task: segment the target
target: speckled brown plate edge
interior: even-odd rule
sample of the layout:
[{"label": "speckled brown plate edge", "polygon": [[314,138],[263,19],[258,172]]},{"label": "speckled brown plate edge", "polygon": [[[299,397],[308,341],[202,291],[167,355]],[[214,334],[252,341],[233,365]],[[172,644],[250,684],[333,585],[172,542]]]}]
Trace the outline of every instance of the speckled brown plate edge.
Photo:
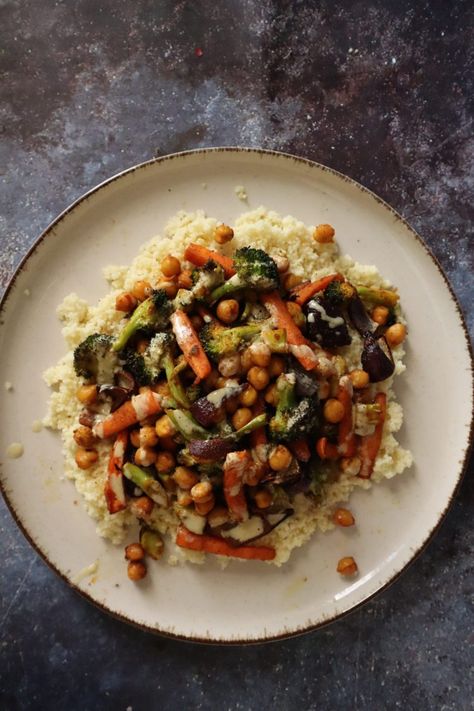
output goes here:
[{"label": "speckled brown plate edge", "polygon": [[[39,236],[22,259],[8,282],[0,302],[0,327],[3,327],[3,315],[11,292],[16,280],[39,245],[57,226],[64,218],[106,186],[127,175],[157,164],[194,155],[216,153],[243,153],[274,157],[321,170],[333,175],[375,199],[377,203],[390,212],[395,219],[403,224],[431,259],[441,276],[454,304],[465,337],[467,350],[470,360],[471,387],[474,401],[474,355],[462,309],[451,285],[439,262],[420,236],[398,212],[372,191],[351,178],[336,170],[312,160],[287,153],[266,149],[235,146],[237,147],[213,147],[184,151],[154,158],[133,166],[118,173],[95,186],[77,199],[56,217]],[[283,640],[317,630],[353,613],[393,584],[427,548],[442,525],[455,499],[468,466],[474,439],[474,404],[473,407],[467,443],[455,486],[449,499],[436,524],[406,564],[385,583],[372,593],[346,611],[329,616],[320,622],[266,637],[250,639],[215,639],[194,637],[177,634],[139,623],[126,616],[111,610],[76,585],[54,565],[34,540],[9,499],[0,475],[0,491],[9,510],[16,524],[30,544],[53,572],[90,603],[104,612],[143,631],[151,632],[171,639],[202,644],[229,645],[251,645]]]}]

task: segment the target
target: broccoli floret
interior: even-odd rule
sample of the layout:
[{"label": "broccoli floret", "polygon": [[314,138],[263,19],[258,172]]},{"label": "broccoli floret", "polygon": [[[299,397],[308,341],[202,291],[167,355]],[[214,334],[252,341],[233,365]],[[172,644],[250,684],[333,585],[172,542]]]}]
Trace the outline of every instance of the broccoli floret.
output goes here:
[{"label": "broccoli floret", "polygon": [[211,296],[212,302],[228,294],[247,288],[254,289],[258,291],[269,291],[278,288],[279,284],[279,276],[277,266],[273,259],[263,250],[251,247],[245,247],[236,251],[233,258],[236,274],[212,292]]},{"label": "broccoli floret", "polygon": [[140,331],[150,334],[158,330],[166,327],[170,315],[173,309],[173,303],[169,299],[164,290],[154,290],[146,300],[139,304],[116,340],[113,345],[113,350],[118,351],[123,350],[129,340],[136,332]]},{"label": "broccoli floret", "polygon": [[212,260],[209,260],[203,267],[194,269],[191,275],[193,285],[191,290],[195,298],[199,300],[203,300],[215,289],[223,284],[225,279],[224,271],[222,267]]},{"label": "broccoli floret", "polygon": [[179,378],[180,367],[175,365],[173,357],[174,338],[168,333],[158,333],[153,337],[144,353],[140,355],[131,349],[125,352],[125,363],[124,368],[133,375],[138,385],[150,385],[156,382],[159,378],[162,370],[164,369],[171,395],[178,405],[188,408],[191,404],[191,400],[188,396]]},{"label": "broccoli floret", "polygon": [[75,348],[73,359],[76,376],[94,380],[98,385],[113,384],[115,371],[119,365],[119,360],[118,356],[112,349],[113,337],[104,334],[96,333],[88,337]]},{"label": "broccoli floret", "polygon": [[211,323],[204,326],[199,335],[204,348],[207,354],[212,360],[217,361],[221,358],[237,351],[243,342],[251,339],[260,333],[262,327],[258,325],[248,325],[232,328],[226,328],[215,323]]},{"label": "broccoli floret", "polygon": [[125,354],[125,363],[124,368],[133,375],[138,385],[151,385],[157,381],[163,368],[165,367],[166,356],[170,353],[173,341],[172,337],[166,333],[159,333],[153,337],[143,354],[139,354],[132,349],[128,349]]},{"label": "broccoli floret", "polygon": [[335,279],[326,287],[323,293],[325,301],[332,305],[342,305],[348,302],[353,297],[355,290],[351,284],[347,282],[342,282]]},{"label": "broccoli floret", "polygon": [[282,374],[277,381],[277,388],[278,400],[276,412],[269,425],[271,440],[278,442],[287,442],[304,437],[317,429],[320,423],[319,410],[319,405],[316,397],[308,398],[297,401],[295,392],[296,386],[296,380],[294,374]]}]

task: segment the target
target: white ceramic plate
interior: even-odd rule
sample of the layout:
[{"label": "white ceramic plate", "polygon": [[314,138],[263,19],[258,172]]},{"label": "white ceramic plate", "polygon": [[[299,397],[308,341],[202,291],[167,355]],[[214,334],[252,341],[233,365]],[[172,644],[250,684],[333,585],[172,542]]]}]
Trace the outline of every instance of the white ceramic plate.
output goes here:
[{"label": "white ceramic plate", "polygon": [[[391,208],[355,182],[318,164],[276,153],[239,149],[213,149],[170,156],[138,166],[102,184],[75,203],[48,228],[25,259],[11,283],[2,305],[0,383],[11,380],[15,389],[2,395],[0,409],[1,482],[7,502],[18,524],[44,559],[71,584],[78,572],[98,560],[98,572],[75,585],[91,601],[117,616],[154,631],[194,640],[232,642],[271,639],[309,630],[349,611],[392,581],[425,545],[441,521],[460,480],[468,448],[473,407],[471,359],[466,331],[457,304],[442,272],[418,237]],[[54,309],[71,290],[93,303],[107,291],[100,269],[110,263],[129,264],[142,242],[162,231],[167,219],[180,209],[200,209],[230,224],[239,213],[260,205],[293,215],[308,223],[329,222],[335,225],[340,247],[363,263],[374,263],[399,289],[410,329],[407,358],[408,371],[397,383],[398,396],[406,412],[400,443],[412,450],[416,464],[402,475],[373,488],[370,492],[356,492],[351,503],[359,524],[353,529],[315,535],[308,544],[293,553],[289,563],[280,569],[263,564],[234,562],[223,572],[211,561],[203,566],[170,567],[163,564],[149,565],[149,577],[138,586],[127,581],[122,548],[107,544],[96,535],[94,523],[84,512],[72,483],[60,480],[62,465],[59,437],[51,432],[32,433],[31,422],[45,414],[48,391],[41,378],[42,371],[57,360],[65,350]],[[351,553],[359,563],[360,575],[356,580],[344,580],[335,571],[336,560]],[[26,447],[23,458],[15,460],[5,457],[6,446],[19,439]],[[235,185],[245,185],[249,201],[244,205],[235,194]]]}]

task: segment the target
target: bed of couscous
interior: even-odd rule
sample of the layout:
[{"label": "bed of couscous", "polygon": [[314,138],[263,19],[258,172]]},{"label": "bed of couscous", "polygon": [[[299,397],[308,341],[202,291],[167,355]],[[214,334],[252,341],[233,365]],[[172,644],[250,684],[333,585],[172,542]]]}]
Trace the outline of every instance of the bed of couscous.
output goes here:
[{"label": "bed of couscous", "polygon": [[[374,266],[362,265],[347,256],[340,256],[336,240],[315,240],[315,227],[306,225],[291,216],[283,217],[262,207],[242,215],[233,223],[233,240],[220,246],[214,239],[221,222],[200,212],[190,213],[180,212],[169,221],[163,234],[144,244],[130,266],[109,265],[103,269],[110,291],[97,305],[91,305],[75,294],[69,294],[57,308],[69,352],[59,362],[44,373],[45,380],[52,390],[46,424],[61,433],[64,446],[64,471],[82,497],[87,513],[97,521],[97,533],[115,544],[121,544],[137,526],[137,518],[128,506],[111,514],[104,495],[111,442],[101,438],[93,445],[98,457],[85,469],[77,465],[77,442],[74,435],[83,406],[76,396],[80,384],[74,366],[74,351],[89,335],[100,332],[117,338],[124,324],[124,312],[116,308],[117,297],[124,293],[131,293],[137,282],[144,281],[157,288],[164,280],[160,264],[170,254],[178,258],[185,267],[184,253],[190,242],[228,255],[245,246],[262,249],[277,261],[287,258],[292,275],[313,282],[333,272],[343,276],[350,284],[377,289],[393,289]],[[357,456],[352,464],[346,460],[344,467],[337,466],[337,473],[321,477],[317,489],[309,495],[303,491],[292,495],[292,514],[259,540],[258,544],[274,548],[275,556],[269,561],[279,566],[287,561],[293,549],[304,544],[315,531],[323,532],[335,527],[334,511],[348,500],[355,487],[366,488],[402,472],[412,463],[411,453],[400,446],[394,435],[402,425],[403,413],[393,391],[393,379],[405,371],[403,342],[392,342],[393,374],[376,383],[376,392],[386,396],[386,410],[381,441],[370,478],[358,477]],[[172,564],[183,561],[202,562],[206,553],[175,546],[176,531],[182,522],[174,506],[155,506],[147,517],[146,526],[159,532],[165,537],[165,559]],[[338,357],[345,361],[344,372],[360,371],[363,337],[350,325],[351,344],[338,348]],[[406,325],[397,303],[397,324]],[[322,462],[322,467],[334,468],[334,462]],[[310,441],[313,455],[315,442]]]}]

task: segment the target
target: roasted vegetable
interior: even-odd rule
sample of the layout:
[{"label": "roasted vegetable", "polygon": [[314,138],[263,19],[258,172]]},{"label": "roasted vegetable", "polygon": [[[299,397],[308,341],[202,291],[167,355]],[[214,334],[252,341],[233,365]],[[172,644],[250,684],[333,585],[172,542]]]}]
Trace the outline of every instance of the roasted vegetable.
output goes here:
[{"label": "roasted vegetable", "polygon": [[246,288],[250,288],[259,291],[270,291],[279,287],[279,276],[277,267],[273,259],[263,250],[251,247],[245,247],[236,251],[233,259],[234,267],[237,273],[224,283],[224,284],[213,290],[210,300],[215,301],[223,297]]},{"label": "roasted vegetable", "polygon": [[267,416],[263,414],[255,417],[246,425],[238,430],[222,436],[212,436],[208,439],[199,438],[189,441],[188,446],[189,453],[198,460],[203,460],[216,461],[223,458],[230,452],[236,449],[236,443],[245,436],[255,430],[260,428],[266,424]]},{"label": "roasted vegetable", "polygon": [[174,304],[169,299],[164,290],[155,290],[146,300],[139,304],[115,341],[112,348],[116,351],[123,350],[132,336],[139,331],[151,336],[155,331],[166,328]]},{"label": "roasted vegetable", "polygon": [[200,338],[205,351],[212,360],[217,361],[221,358],[231,354],[237,352],[244,342],[251,340],[260,333],[261,327],[257,325],[250,325],[240,326],[233,328],[226,328],[216,323],[209,323],[204,326],[200,333]]},{"label": "roasted vegetable", "polygon": [[148,472],[140,467],[130,463],[126,463],[123,468],[123,473],[125,477],[131,481],[156,503],[161,506],[166,507],[168,506],[168,497],[166,491],[160,482],[159,482]]},{"label": "roasted vegetable", "polygon": [[369,375],[370,381],[374,383],[384,380],[393,374],[395,367],[391,351],[385,338],[381,335],[378,339],[375,335],[368,333],[364,339],[363,351],[361,357],[361,363],[363,368]]},{"label": "roasted vegetable", "polygon": [[223,284],[225,279],[224,269],[213,260],[209,260],[205,265],[200,268],[195,268],[192,273],[192,279],[193,285],[191,290],[195,298],[199,300],[205,300],[211,293],[215,289]]},{"label": "roasted vegetable", "polygon": [[296,379],[294,374],[282,374],[277,381],[277,388],[278,400],[276,413],[269,423],[270,439],[277,442],[286,442],[303,437],[317,430],[320,422],[319,411],[319,405],[316,397],[306,397],[297,402],[296,393]]},{"label": "roasted vegetable", "polygon": [[326,291],[334,287],[335,296],[333,300],[329,300],[323,297],[311,300],[307,306],[307,327],[309,337],[324,348],[334,348],[349,345],[352,340],[347,327],[342,311],[341,304],[337,301],[342,296],[339,287],[346,284],[336,281],[332,281]]},{"label": "roasted vegetable", "polygon": [[190,408],[191,413],[198,422],[205,427],[212,426],[222,419],[225,414],[224,407],[226,403],[233,398],[237,398],[247,385],[242,385],[230,385],[213,391],[195,401]]},{"label": "roasted vegetable", "polygon": [[77,376],[87,379],[93,380],[99,385],[110,385],[114,383],[114,375],[120,364],[118,356],[112,349],[113,338],[104,334],[96,333],[89,336],[76,347],[73,358],[74,368]]}]

